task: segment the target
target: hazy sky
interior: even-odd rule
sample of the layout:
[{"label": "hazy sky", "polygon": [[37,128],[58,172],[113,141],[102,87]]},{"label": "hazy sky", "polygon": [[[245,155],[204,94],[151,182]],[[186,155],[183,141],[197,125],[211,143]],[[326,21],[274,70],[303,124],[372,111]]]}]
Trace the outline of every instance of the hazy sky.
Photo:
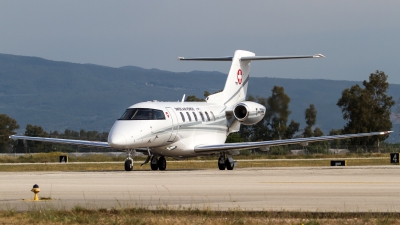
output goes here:
[{"label": "hazy sky", "polygon": [[320,0],[310,1],[285,0],[273,1],[217,1],[213,0],[191,1],[184,0],[154,1],[24,1],[13,0],[7,1],[0,0],[0,53],[41,57],[52,60],[82,63],[90,63],[116,67],[128,65],[174,71],[184,71],[199,70],[227,72],[230,66],[228,62],[180,62],[176,60],[178,56],[192,57],[209,56],[230,56],[237,49],[253,51],[258,55],[300,55],[320,53],[326,55],[325,59],[312,59],[252,62],[251,75],[285,78],[352,80],[360,81],[368,78],[369,74],[378,70],[384,71],[389,77],[389,82],[400,84],[400,1],[350,1],[346,0],[324,1]]}]

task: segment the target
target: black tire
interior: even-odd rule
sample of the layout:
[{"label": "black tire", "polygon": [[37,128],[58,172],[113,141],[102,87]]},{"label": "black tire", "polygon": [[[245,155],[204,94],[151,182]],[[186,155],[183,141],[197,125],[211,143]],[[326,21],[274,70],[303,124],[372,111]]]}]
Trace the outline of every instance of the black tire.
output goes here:
[{"label": "black tire", "polygon": [[225,162],[223,158],[221,156],[218,160],[218,166],[219,170],[225,170],[226,168]]},{"label": "black tire", "polygon": [[[154,170],[158,170],[159,169],[158,162],[158,160],[154,155],[151,159],[150,164],[151,169]],[[153,165],[153,162],[154,160],[157,161],[157,163],[156,161]]]},{"label": "black tire", "polygon": [[226,159],[225,163],[227,170],[233,170],[234,168],[234,163],[230,163],[228,159]]},{"label": "black tire", "polygon": [[166,170],[166,167],[167,165],[165,157],[161,156],[158,160],[158,166],[159,170],[163,170],[162,171]]},{"label": "black tire", "polygon": [[133,160],[131,159],[127,159],[126,161],[125,159],[124,168],[125,166],[125,171],[132,171],[133,169]]}]

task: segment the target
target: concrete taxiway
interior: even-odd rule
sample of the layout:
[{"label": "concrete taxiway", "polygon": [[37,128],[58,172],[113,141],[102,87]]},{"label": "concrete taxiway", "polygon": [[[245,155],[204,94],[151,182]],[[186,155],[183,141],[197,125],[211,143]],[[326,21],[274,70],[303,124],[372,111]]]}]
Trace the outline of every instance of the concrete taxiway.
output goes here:
[{"label": "concrete taxiway", "polygon": [[[53,209],[66,209],[78,206],[89,208],[109,208],[136,207],[140,206],[154,208],[161,207],[176,208],[180,207],[207,208],[218,210],[237,209],[247,210],[302,211],[325,212],[329,211],[344,212],[398,212],[400,208],[400,182],[399,178],[400,166],[341,167],[273,168],[236,168],[232,171],[221,171],[217,169],[203,170],[197,170],[110,172],[0,172],[0,209],[28,210],[40,207],[49,207]],[[30,190],[34,184],[38,184],[41,190],[39,197],[49,197],[53,200],[35,202],[31,201],[33,194]]]}]

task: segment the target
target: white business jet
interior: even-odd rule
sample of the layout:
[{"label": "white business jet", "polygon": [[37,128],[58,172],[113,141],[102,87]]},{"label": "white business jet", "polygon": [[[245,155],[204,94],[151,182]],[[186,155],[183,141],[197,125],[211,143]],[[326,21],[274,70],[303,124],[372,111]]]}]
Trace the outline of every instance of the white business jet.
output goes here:
[{"label": "white business jet", "polygon": [[263,105],[253,102],[245,101],[249,79],[250,62],[254,60],[267,60],[313,58],[323,58],[324,56],[320,54],[308,56],[256,56],[250,51],[237,50],[232,57],[177,58],[180,60],[221,61],[232,61],[231,67],[223,91],[206,97],[206,102],[184,102],[184,98],[179,102],[161,102],[155,101],[138,103],[130,106],[114,124],[108,136],[108,142],[98,142],[37,137],[20,136],[14,135],[9,138],[17,139],[89,146],[112,148],[122,151],[126,151],[128,155],[124,165],[126,171],[131,171],[133,167],[132,152],[142,152],[148,156],[146,160],[142,165],[150,162],[151,170],[165,170],[167,165],[165,157],[171,157],[177,159],[215,154],[219,155],[218,166],[220,170],[232,170],[236,164],[231,155],[239,154],[239,150],[258,148],[266,150],[273,146],[296,144],[305,146],[312,142],[380,135],[386,135],[392,131],[327,136],[255,142],[225,143],[228,134],[239,131],[241,125],[251,125],[255,124],[263,119],[266,109]]}]

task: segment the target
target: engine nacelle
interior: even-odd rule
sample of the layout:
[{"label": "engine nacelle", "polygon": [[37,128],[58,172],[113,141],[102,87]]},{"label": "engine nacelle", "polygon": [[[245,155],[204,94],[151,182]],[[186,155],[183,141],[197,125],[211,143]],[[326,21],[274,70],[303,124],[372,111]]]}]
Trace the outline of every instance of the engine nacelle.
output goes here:
[{"label": "engine nacelle", "polygon": [[252,125],[257,123],[262,120],[265,114],[266,109],[263,105],[253,102],[248,101],[244,101],[244,102],[239,103],[234,107],[233,112],[233,113],[235,117],[241,124],[248,125]]}]

